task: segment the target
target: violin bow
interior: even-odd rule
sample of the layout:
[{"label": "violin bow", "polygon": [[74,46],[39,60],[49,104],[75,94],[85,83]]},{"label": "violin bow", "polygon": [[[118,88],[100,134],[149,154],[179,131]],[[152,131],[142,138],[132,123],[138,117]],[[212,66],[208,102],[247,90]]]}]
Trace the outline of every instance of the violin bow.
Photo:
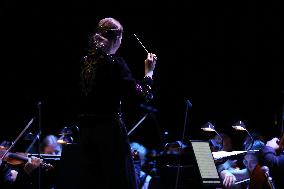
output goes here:
[{"label": "violin bow", "polygon": [[17,137],[14,141],[9,147],[0,159],[2,161],[4,158],[10,151],[15,145],[23,135],[33,122],[34,120],[34,118],[32,118],[28,123],[24,129],[22,131]]}]

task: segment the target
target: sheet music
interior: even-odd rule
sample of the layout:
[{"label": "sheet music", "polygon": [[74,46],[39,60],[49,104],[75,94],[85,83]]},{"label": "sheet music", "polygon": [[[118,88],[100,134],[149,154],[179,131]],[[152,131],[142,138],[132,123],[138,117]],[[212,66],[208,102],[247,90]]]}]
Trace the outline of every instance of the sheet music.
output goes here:
[{"label": "sheet music", "polygon": [[200,141],[196,142],[193,141],[191,142],[194,152],[197,162],[200,172],[203,182],[204,183],[220,183],[219,175],[218,174],[212,155],[209,144],[208,142],[204,142]]}]

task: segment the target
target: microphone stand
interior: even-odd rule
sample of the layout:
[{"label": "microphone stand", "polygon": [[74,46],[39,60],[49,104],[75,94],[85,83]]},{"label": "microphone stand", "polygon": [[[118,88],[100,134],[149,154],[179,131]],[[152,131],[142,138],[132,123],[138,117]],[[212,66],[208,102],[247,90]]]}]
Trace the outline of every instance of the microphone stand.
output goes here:
[{"label": "microphone stand", "polygon": [[284,132],[284,103],[283,101],[282,107],[281,120],[281,134],[283,134]]},{"label": "microphone stand", "polygon": [[160,134],[160,129],[157,123],[157,121],[155,115],[152,113],[157,112],[158,112],[158,110],[150,106],[142,104],[140,104],[140,107],[146,110],[147,112],[138,122],[128,133],[127,135],[129,136],[143,121],[148,117],[146,116],[151,116],[154,121],[156,126],[161,139],[162,141],[162,138]]},{"label": "microphone stand", "polygon": [[27,148],[25,153],[28,153],[31,149],[37,140],[38,138],[39,140],[39,132],[34,138],[32,142],[28,148]]},{"label": "microphone stand", "polygon": [[[38,111],[38,136],[37,134],[38,142],[38,157],[41,158],[41,152],[40,154],[41,148],[41,144],[40,146],[41,138],[42,122],[42,104],[40,100],[37,105]],[[41,168],[39,168],[38,171],[38,189],[41,189]]]},{"label": "microphone stand", "polygon": [[[181,146],[179,147],[180,149],[181,150],[183,146],[185,137],[186,127],[188,119],[188,112],[189,108],[193,107],[192,106],[191,102],[188,100],[186,100],[186,106],[185,117],[183,131],[182,135]],[[180,163],[180,159],[179,157],[179,162],[177,168],[177,173],[176,178],[175,189],[179,188],[178,187],[179,178],[180,172],[180,167],[181,167]]]}]

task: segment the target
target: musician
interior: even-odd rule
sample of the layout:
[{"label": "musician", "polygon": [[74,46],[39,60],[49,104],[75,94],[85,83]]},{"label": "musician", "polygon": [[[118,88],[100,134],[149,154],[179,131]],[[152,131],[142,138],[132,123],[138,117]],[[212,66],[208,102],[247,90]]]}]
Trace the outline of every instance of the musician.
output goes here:
[{"label": "musician", "polygon": [[[125,61],[120,57],[115,54],[120,46],[122,41],[123,29],[122,25],[115,18],[105,18],[99,21],[96,31],[91,37],[89,53],[83,59],[81,74],[82,97],[80,104],[80,114],[79,118],[80,128],[80,156],[79,160],[80,166],[81,182],[79,187],[72,183],[72,188],[94,188],[111,189],[115,188],[132,189],[136,189],[137,187],[133,162],[131,156],[129,143],[120,108],[121,102],[135,96],[140,99],[149,101],[153,98],[151,90],[153,72],[155,68],[156,58],[155,54],[149,53],[145,61],[145,76],[142,82],[138,83],[133,77]],[[73,173],[76,174],[76,169]]]},{"label": "musician", "polygon": [[42,161],[41,159],[34,157],[30,157],[29,160],[23,167],[19,166],[13,166],[9,164],[5,163],[2,163],[1,167],[0,178],[0,183],[1,189],[7,189],[14,188],[12,189],[23,188],[28,188],[26,189],[36,188],[36,183],[34,182],[37,175],[37,170],[39,167]]},{"label": "musician", "polygon": [[41,144],[41,146],[42,152],[40,153],[46,154],[57,155],[61,155],[62,150],[62,146],[58,143],[57,142],[58,138],[56,136],[52,135],[47,135],[43,140]]},{"label": "musician", "polygon": [[[248,134],[246,137],[243,144],[243,147],[245,151],[252,150],[258,150],[262,149],[265,145],[264,141],[265,141],[263,136],[256,132],[252,132],[251,135],[253,137],[252,138],[249,136]],[[252,139],[253,138],[254,141],[252,144]]]},{"label": "musician", "polygon": [[[228,160],[222,164],[217,166],[218,167],[218,171],[223,181],[223,184],[225,188],[232,188],[237,189],[242,188],[246,188],[246,187],[248,183],[246,182],[239,184],[234,184],[237,182],[245,180],[250,178],[250,175],[254,168],[258,163],[258,157],[256,153],[247,153],[244,157],[242,163],[238,163],[237,159],[233,159]],[[258,137],[256,140],[252,141],[250,139],[246,138],[244,143],[243,145],[246,151],[247,149],[248,151],[248,147],[252,150],[260,150],[264,145],[264,144]],[[222,149],[231,149],[231,142],[230,138],[226,135],[222,134],[224,145],[223,143],[224,148]],[[217,140],[217,141],[221,141],[218,138],[217,136]]]},{"label": "musician", "polygon": [[[231,188],[237,180],[235,175],[232,173],[235,169],[236,165],[236,161],[234,160],[228,160],[223,163],[218,165],[217,166],[218,172],[223,182],[223,186],[226,188]],[[220,133],[220,135],[216,135],[213,139],[210,140],[211,148],[212,151],[232,151],[232,145],[231,138],[227,135],[223,133]]]},{"label": "musician", "polygon": [[152,178],[151,176],[144,171],[143,172],[143,167],[146,161],[146,158],[147,150],[143,145],[136,142],[132,142],[130,143],[131,149],[131,151],[135,153],[136,152],[138,153],[138,157],[136,158],[134,158],[134,162],[136,174],[138,179],[138,188],[141,189],[148,189],[149,187],[150,182]]},{"label": "musician", "polygon": [[[42,159],[35,157],[28,158],[28,162],[23,165],[12,165],[8,163],[3,163],[1,171],[0,187],[3,185],[3,188],[25,188],[30,189],[38,187],[38,177],[39,169],[41,169],[41,177],[42,189],[50,189],[54,186],[55,182],[55,172],[47,169],[42,169],[40,166],[43,161]],[[41,144],[42,148],[42,153],[49,154],[58,155],[58,152],[61,152],[61,148],[59,144],[57,144],[57,138],[53,135],[49,135],[44,138]],[[4,141],[1,145],[5,149],[9,147],[10,143]]]},{"label": "musician", "polygon": [[279,143],[279,139],[277,138],[273,138],[273,139],[267,142],[265,147],[261,150],[262,160],[263,165],[265,165],[269,167],[270,171],[271,174],[275,184],[276,188],[284,188],[284,181],[283,177],[284,173],[284,155],[283,150],[280,149]]}]

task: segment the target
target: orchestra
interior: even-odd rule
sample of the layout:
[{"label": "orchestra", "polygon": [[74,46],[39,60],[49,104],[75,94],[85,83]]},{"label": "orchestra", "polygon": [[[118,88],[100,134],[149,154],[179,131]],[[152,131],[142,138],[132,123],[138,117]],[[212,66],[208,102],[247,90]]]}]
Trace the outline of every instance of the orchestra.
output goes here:
[{"label": "orchestra", "polygon": [[[10,189],[14,188],[29,189],[64,189],[64,182],[69,182],[67,189],[91,188],[110,189],[120,188],[127,189],[182,189],[186,188],[243,189],[284,189],[284,134],[279,132],[279,136],[269,140],[256,132],[248,131],[243,122],[239,121],[240,125],[233,125],[234,129],[245,132],[245,138],[235,140],[230,137],[230,133],[218,133],[213,125],[209,122],[208,128],[202,127],[203,131],[213,131],[214,135],[209,138],[201,134],[199,140],[186,139],[185,134],[197,128],[187,128],[188,111],[193,106],[189,100],[185,100],[186,110],[184,128],[181,137],[176,140],[163,139],[160,146],[154,149],[148,149],[142,142],[130,141],[130,135],[136,132],[147,116],[153,118],[159,110],[150,105],[156,96],[154,86],[156,65],[160,64],[156,55],[147,49],[137,35],[133,34],[138,43],[144,50],[145,54],[143,78],[139,80],[135,79],[125,60],[116,53],[121,45],[125,29],[119,21],[113,18],[108,17],[100,20],[90,38],[90,45],[86,54],[81,61],[80,80],[80,95],[78,99],[79,105],[77,118],[78,126],[69,129],[64,125],[60,125],[61,132],[45,133],[40,130],[29,140],[27,145],[17,148],[27,135],[28,130],[34,121],[33,117],[19,135],[15,135],[15,140],[11,141],[0,141],[0,189]],[[123,103],[129,100],[139,103],[145,115],[133,128],[126,127],[123,111]],[[208,170],[202,165],[210,165],[211,161],[215,165]],[[235,148],[236,142],[242,148]],[[206,175],[204,169],[213,175]],[[196,148],[193,144],[200,145],[200,149]],[[73,175],[75,179],[70,179],[69,174]],[[0,131],[2,138],[6,135]],[[257,127],[251,126],[252,131]],[[159,133],[160,137],[165,133]]]}]

